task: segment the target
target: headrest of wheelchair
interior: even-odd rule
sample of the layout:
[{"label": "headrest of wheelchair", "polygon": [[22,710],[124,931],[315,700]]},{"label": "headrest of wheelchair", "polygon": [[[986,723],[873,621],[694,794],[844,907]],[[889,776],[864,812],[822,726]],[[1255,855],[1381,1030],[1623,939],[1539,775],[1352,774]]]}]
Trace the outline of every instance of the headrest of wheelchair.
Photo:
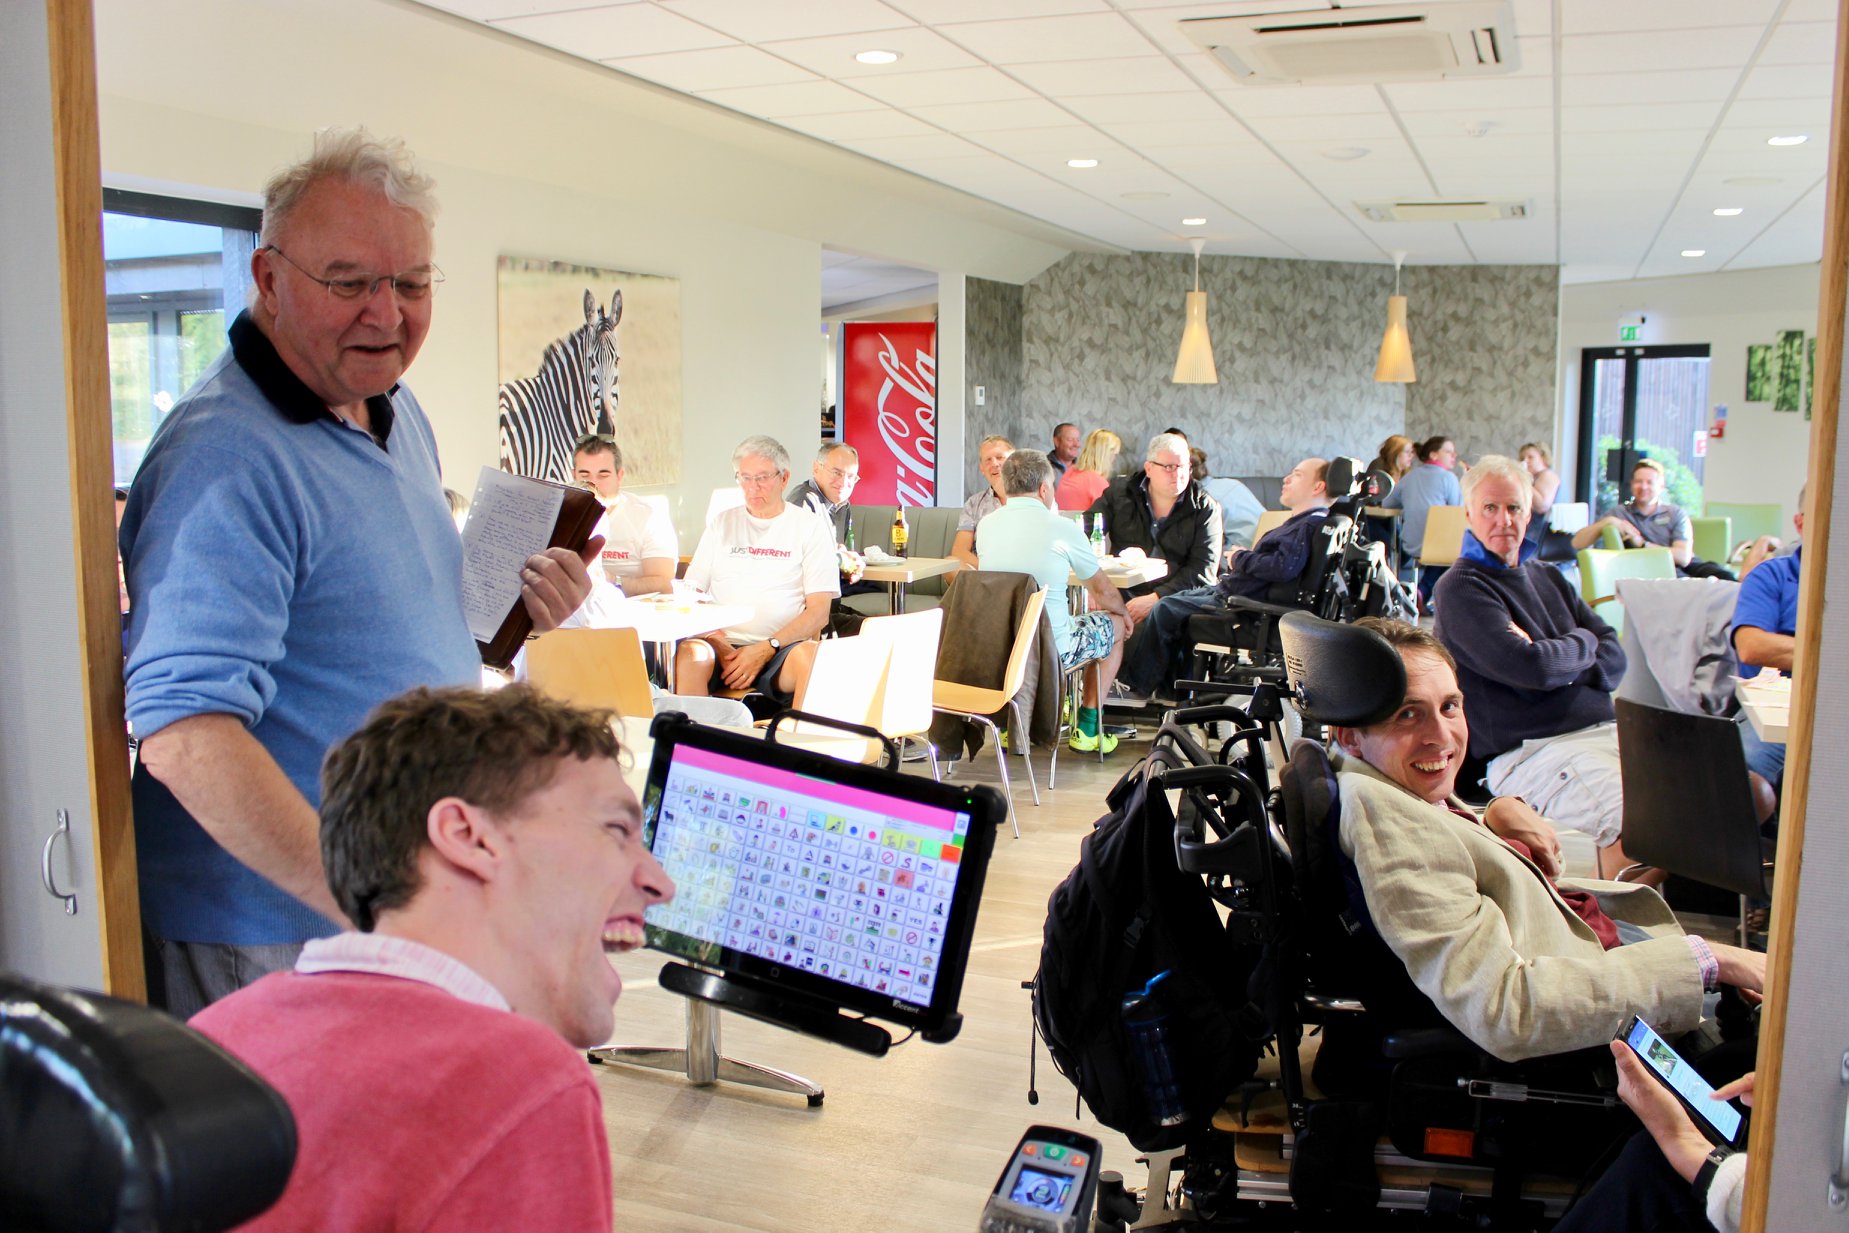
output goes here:
[{"label": "headrest of wheelchair", "polygon": [[1358,626],[1325,621],[1301,610],[1284,616],[1278,626],[1287,677],[1298,698],[1299,711],[1316,722],[1351,727],[1364,727],[1390,716],[1404,699],[1408,680],[1398,651],[1378,633]]},{"label": "headrest of wheelchair", "polygon": [[0,973],[0,1144],[0,1210],[23,1227],[79,1231],[127,1229],[216,1231],[240,1225],[269,1208],[282,1193],[293,1167],[297,1145],[294,1118],[280,1095],[247,1067],[200,1034],[157,1010],[106,996],[64,990]]}]

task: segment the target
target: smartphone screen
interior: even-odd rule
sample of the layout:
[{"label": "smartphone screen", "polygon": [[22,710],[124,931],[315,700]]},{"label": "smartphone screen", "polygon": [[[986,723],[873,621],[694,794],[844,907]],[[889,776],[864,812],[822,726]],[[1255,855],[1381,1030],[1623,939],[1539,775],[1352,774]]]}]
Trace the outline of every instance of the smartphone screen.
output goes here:
[{"label": "smartphone screen", "polygon": [[1698,1121],[1702,1121],[1727,1144],[1737,1144],[1742,1124],[1742,1115],[1729,1102],[1711,1099],[1714,1089],[1665,1041],[1642,1018],[1633,1018],[1625,1040],[1640,1059],[1681,1096]]}]

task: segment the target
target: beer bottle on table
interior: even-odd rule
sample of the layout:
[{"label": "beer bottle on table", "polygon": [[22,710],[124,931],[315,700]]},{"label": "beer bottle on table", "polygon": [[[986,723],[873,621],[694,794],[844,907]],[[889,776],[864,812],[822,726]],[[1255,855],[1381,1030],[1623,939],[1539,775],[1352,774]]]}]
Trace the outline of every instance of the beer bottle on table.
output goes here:
[{"label": "beer bottle on table", "polygon": [[892,554],[897,557],[907,556],[908,532],[903,507],[897,507],[891,529],[890,544]]},{"label": "beer bottle on table", "polygon": [[843,546],[850,552],[856,552],[856,540],[852,514],[846,524]]},{"label": "beer bottle on table", "polygon": [[1095,556],[1102,558],[1106,555],[1107,549],[1105,523],[1105,515],[1100,512],[1093,516],[1090,537],[1090,544]]}]

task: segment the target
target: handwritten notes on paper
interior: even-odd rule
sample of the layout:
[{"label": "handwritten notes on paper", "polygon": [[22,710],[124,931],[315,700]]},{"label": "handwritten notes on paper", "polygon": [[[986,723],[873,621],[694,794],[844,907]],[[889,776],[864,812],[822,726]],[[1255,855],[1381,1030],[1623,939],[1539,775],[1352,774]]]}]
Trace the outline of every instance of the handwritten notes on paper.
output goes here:
[{"label": "handwritten notes on paper", "polygon": [[484,643],[492,640],[515,603],[520,602],[521,572],[527,558],[546,549],[558,519],[564,495],[560,488],[484,466],[481,470],[463,534],[463,597],[465,613],[472,636]]}]

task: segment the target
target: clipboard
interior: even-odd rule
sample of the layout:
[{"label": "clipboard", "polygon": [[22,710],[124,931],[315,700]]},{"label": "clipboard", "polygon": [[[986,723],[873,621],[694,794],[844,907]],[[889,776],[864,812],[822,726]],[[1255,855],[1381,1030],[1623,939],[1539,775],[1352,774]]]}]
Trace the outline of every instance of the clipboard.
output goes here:
[{"label": "clipboard", "polygon": [[[579,487],[520,477],[522,483],[555,490],[562,494],[559,510],[547,542],[532,549],[535,553],[549,547],[561,547],[580,554],[604,514],[604,506],[594,493]],[[521,598],[517,595],[492,639],[477,642],[482,661],[487,666],[502,670],[508,669],[533,628],[532,618]]]}]

